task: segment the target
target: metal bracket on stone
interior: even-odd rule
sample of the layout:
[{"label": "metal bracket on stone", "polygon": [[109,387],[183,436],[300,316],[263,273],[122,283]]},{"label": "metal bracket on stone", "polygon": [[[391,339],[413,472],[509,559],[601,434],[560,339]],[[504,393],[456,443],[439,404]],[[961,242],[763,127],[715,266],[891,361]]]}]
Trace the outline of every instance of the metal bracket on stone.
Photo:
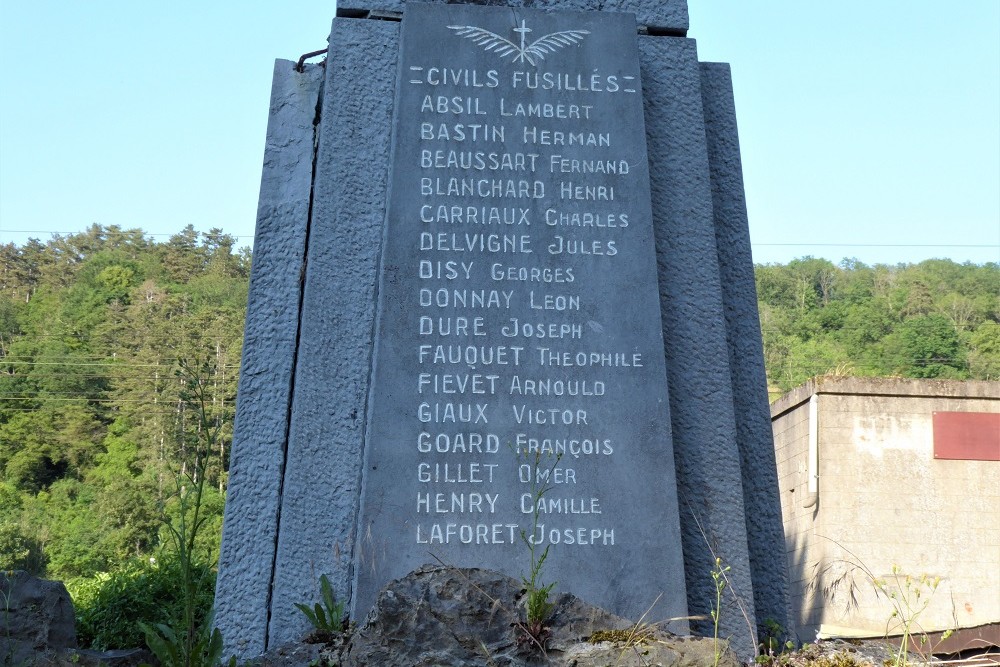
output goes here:
[{"label": "metal bracket on stone", "polygon": [[[306,60],[320,55],[325,55],[329,49],[324,48],[324,49],[314,51],[303,54],[298,60],[295,66],[295,71],[300,73],[304,71],[304,65]],[[321,66],[325,66],[325,60],[318,64]]]}]

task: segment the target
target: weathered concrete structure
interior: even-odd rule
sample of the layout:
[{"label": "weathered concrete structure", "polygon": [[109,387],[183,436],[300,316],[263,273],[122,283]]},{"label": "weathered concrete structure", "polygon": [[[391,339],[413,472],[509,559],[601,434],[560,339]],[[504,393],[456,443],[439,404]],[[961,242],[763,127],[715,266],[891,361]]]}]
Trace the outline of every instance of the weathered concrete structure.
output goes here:
[{"label": "weathered concrete structure", "polygon": [[[393,109],[402,4],[357,3],[334,19],[326,66],[308,65],[299,73],[289,61],[276,62],[258,221],[215,616],[230,649],[246,657],[304,633],[307,621],[292,605],[316,599],[318,575],[328,574],[340,598],[351,599],[358,548],[364,535],[358,519],[370,402],[380,263],[386,212]],[[731,568],[732,588],[750,619],[786,621],[786,570],[774,556],[782,547],[780,515],[731,83],[727,65],[698,62],[695,41],[686,38],[687,13],[684,1],[626,0],[599,8],[636,14],[669,411],[679,517],[638,516],[650,532],[680,522],[688,613],[707,617],[714,593],[709,575],[717,553]],[[721,630],[745,656],[753,651],[752,631],[730,598]],[[550,2],[551,8],[598,10],[597,2]],[[662,566],[653,562],[628,564],[636,569]]]},{"label": "weathered concrete structure", "polygon": [[[905,576],[942,578],[919,622],[924,631],[977,627],[1000,621],[1000,382],[845,378],[820,378],[787,393],[771,405],[790,581],[791,617],[803,640],[821,636],[881,637],[898,631],[889,600],[876,594],[871,576],[885,580],[888,588],[911,596],[918,588],[926,600],[931,587],[916,581],[908,592]],[[902,576],[892,576],[894,564]]]}]

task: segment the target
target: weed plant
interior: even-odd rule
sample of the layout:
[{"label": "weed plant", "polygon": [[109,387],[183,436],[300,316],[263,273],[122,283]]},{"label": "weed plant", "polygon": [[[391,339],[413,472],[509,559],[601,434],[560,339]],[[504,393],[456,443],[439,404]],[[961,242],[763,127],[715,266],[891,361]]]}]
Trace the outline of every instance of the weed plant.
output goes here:
[{"label": "weed plant", "polygon": [[306,604],[296,603],[295,605],[306,617],[314,629],[314,636],[323,641],[329,641],[349,630],[349,623],[344,602],[336,600],[329,578],[325,574],[320,576],[320,587],[321,603],[316,603],[312,609]]},{"label": "weed plant", "polygon": [[607,641],[617,645],[622,649],[615,665],[624,660],[627,655],[631,654],[637,658],[645,664],[642,656],[646,654],[646,646],[651,643],[657,641],[654,626],[644,621],[646,617],[659,601],[661,596],[657,596],[653,603],[636,623],[628,629],[614,630],[602,630],[595,632],[589,637],[588,641],[593,644]]},{"label": "weed plant", "polygon": [[787,630],[778,622],[770,618],[766,618],[758,632],[760,639],[758,646],[758,658],[761,656],[773,656],[781,652],[787,652],[795,649],[795,643],[787,638],[788,634]]},{"label": "weed plant", "polygon": [[[125,649],[142,645],[146,639],[137,622],[153,626],[159,623],[169,624],[171,620],[183,617],[184,594],[177,584],[182,580],[181,563],[173,554],[163,553],[160,558],[152,560],[134,560],[110,573],[101,573],[93,577],[76,579],[66,583],[73,598],[76,615],[77,638],[80,646],[98,650]],[[212,605],[215,573],[209,565],[196,561],[191,566],[194,570],[193,577],[206,583],[195,591],[195,618],[198,625],[203,625]]]},{"label": "weed plant", "polygon": [[[525,621],[519,625],[522,635],[520,639],[534,647],[544,654],[549,633],[546,625],[555,607],[549,598],[556,582],[542,584],[542,571],[549,553],[550,543],[542,549],[536,537],[539,525],[539,501],[551,488],[541,483],[542,455],[540,451],[536,451],[531,460],[532,527],[530,536],[523,529],[520,534],[522,540],[527,547],[529,555],[529,574],[521,578],[526,591],[526,606]],[[548,470],[549,473],[558,463],[561,457],[557,455]]]},{"label": "weed plant", "polygon": [[688,509],[695,524],[709,552],[714,560],[714,564],[711,573],[716,594],[715,606],[711,608],[711,615],[716,643],[716,666],[721,657],[718,647],[718,638],[720,626],[723,592],[728,589],[730,597],[742,616],[749,630],[749,637],[756,653],[760,649],[757,641],[758,630],[742,597],[729,576],[730,566],[722,566],[723,560],[713,547],[713,542],[708,536],[697,514],[688,503]]},{"label": "weed plant", "polygon": [[785,649],[779,653],[773,651],[760,655],[756,659],[756,664],[762,667],[875,667],[870,663],[860,660],[854,655],[843,650],[825,655],[817,644],[806,644],[798,650],[794,650],[786,643]]},{"label": "weed plant", "polygon": [[[920,624],[920,618],[928,608],[942,578],[926,574],[915,576],[909,574],[896,564],[891,565],[891,573],[886,576],[877,576],[854,553],[834,540],[830,540],[850,556],[846,559],[840,559],[828,565],[824,571],[828,571],[836,566],[846,566],[846,570],[822,590],[827,599],[833,600],[842,589],[846,589],[850,601],[849,606],[858,607],[858,589],[853,574],[859,571],[873,588],[877,597],[886,599],[892,610],[886,622],[885,637],[900,635],[900,642],[891,661],[891,667],[908,667],[910,652],[917,652],[925,656],[933,652],[933,647],[928,646],[929,638]],[[943,633],[941,642],[951,636],[954,630],[950,629]]]},{"label": "weed plant", "polygon": [[11,609],[11,599],[13,595],[16,574],[13,570],[8,570],[3,572],[4,582],[4,589],[2,593],[3,602],[4,646],[3,667],[13,667],[14,661],[15,644],[11,637],[10,613]]},{"label": "weed plant", "polygon": [[[941,578],[923,574],[917,577],[905,573],[894,563],[891,569],[891,576],[873,579],[873,586],[892,604],[893,610],[887,624],[886,635],[895,630],[901,632],[900,644],[893,661],[894,667],[907,667],[910,648],[919,648],[913,645],[915,633],[919,635],[920,651],[925,652],[928,638],[919,625],[919,618],[929,606],[932,598],[940,583]],[[943,634],[942,641],[952,635],[952,629]]]},{"label": "weed plant", "polygon": [[728,580],[726,575],[731,568],[727,565],[723,566],[721,557],[716,557],[714,566],[711,572],[715,590],[716,597],[710,613],[713,623],[714,655],[714,660],[713,667],[718,667],[722,654],[719,642],[719,629],[721,614],[723,593],[726,588]]},{"label": "weed plant", "polygon": [[[174,520],[164,520],[164,526],[178,559],[181,594],[181,615],[167,623],[139,623],[147,644],[160,663],[161,667],[216,667],[222,658],[223,644],[221,633],[213,627],[211,614],[199,621],[198,608],[199,591],[211,590],[211,582],[204,569],[198,567],[196,551],[198,535],[206,520],[202,512],[205,482],[205,469],[208,456],[216,447],[222,425],[210,423],[207,403],[206,378],[210,376],[208,364],[195,367],[182,360],[177,375],[186,382],[182,398],[193,410],[198,420],[198,437],[191,455],[190,465],[186,464],[175,477],[176,493],[179,510]],[[235,657],[229,663],[235,666]]]}]

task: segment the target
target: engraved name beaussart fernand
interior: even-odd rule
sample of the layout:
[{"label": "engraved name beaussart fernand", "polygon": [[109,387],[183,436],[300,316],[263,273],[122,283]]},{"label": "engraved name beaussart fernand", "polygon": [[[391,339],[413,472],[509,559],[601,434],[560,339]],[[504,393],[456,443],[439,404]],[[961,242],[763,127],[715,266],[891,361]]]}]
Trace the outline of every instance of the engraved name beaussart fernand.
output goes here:
[{"label": "engraved name beaussart fernand", "polygon": [[469,25],[461,26],[446,26],[458,35],[471,40],[489,52],[493,52],[502,57],[511,56],[514,63],[525,61],[532,65],[537,64],[535,59],[544,60],[546,54],[553,53],[564,47],[579,43],[591,32],[584,30],[566,30],[549,33],[527,44],[525,35],[533,31],[526,26],[526,21],[522,19],[520,27],[512,29],[520,35],[520,46],[493,32],[483,28]]}]

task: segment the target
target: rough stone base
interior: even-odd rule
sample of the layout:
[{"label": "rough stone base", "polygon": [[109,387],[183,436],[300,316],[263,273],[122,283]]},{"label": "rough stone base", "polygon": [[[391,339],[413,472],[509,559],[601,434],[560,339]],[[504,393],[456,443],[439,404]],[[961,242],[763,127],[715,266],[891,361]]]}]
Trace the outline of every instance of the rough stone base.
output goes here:
[{"label": "rough stone base", "polygon": [[[533,665],[596,667],[600,665],[681,667],[714,665],[716,645],[712,639],[676,636],[659,630],[655,624],[639,626],[565,593],[555,598],[556,608],[548,624],[549,635],[545,653],[518,636],[523,636],[517,625],[524,616],[525,595],[520,581],[489,570],[427,566],[389,584],[379,595],[374,608],[345,646],[328,651],[309,644],[287,645],[268,652],[259,663],[262,667],[304,665],[318,659],[346,667],[378,666],[383,667],[443,666],[454,667],[517,667]],[[595,632],[619,630],[623,641],[591,644],[589,640]],[[720,667],[737,667],[739,663],[724,641],[720,643]],[[627,640],[638,628],[647,637],[643,642]]]}]

